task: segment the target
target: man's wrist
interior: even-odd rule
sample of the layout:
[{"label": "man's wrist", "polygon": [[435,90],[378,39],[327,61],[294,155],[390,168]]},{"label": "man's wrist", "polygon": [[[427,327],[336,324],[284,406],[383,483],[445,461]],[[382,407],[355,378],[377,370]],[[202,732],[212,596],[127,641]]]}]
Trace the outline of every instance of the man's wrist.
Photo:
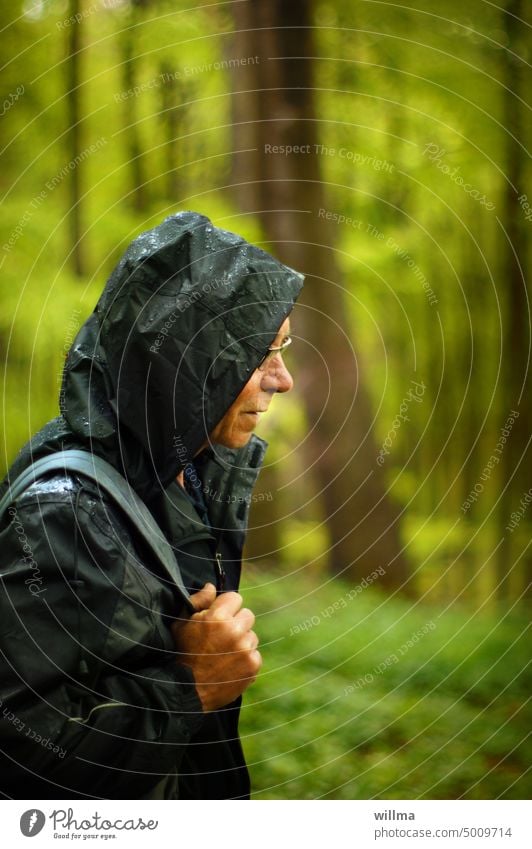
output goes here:
[{"label": "man's wrist", "polygon": [[204,692],[204,687],[196,682],[193,668],[180,657],[176,661],[175,666],[180,669],[180,674],[185,677],[190,685],[190,689],[193,693],[196,704],[199,705],[200,711],[202,714],[207,712],[203,696]]}]

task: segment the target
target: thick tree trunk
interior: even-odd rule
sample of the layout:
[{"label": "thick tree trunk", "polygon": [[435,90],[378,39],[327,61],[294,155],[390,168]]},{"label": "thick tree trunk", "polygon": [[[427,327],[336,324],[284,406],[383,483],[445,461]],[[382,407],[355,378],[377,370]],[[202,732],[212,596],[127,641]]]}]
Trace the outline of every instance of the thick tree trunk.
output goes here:
[{"label": "thick tree trunk", "polygon": [[[519,508],[520,500],[530,488],[531,481],[530,472],[532,458],[531,441],[531,403],[532,391],[530,345],[530,294],[527,290],[527,240],[525,232],[526,222],[519,198],[526,194],[525,175],[525,153],[520,144],[525,142],[523,117],[524,107],[519,98],[524,98],[530,87],[523,84],[526,63],[519,58],[526,53],[522,34],[525,26],[521,21],[525,15],[522,0],[509,0],[503,16],[506,48],[503,52],[502,70],[503,92],[503,119],[505,130],[505,171],[506,175],[501,220],[507,235],[501,234],[501,278],[504,282],[503,304],[504,310],[501,428],[513,409],[519,413],[501,456],[501,481],[503,489],[499,507],[499,537],[503,541],[498,551],[497,576],[499,599],[506,602],[510,595],[509,571],[517,560],[522,557],[519,569],[529,587],[532,574],[532,551],[516,544],[522,533],[511,533],[506,529],[513,511]],[[530,516],[526,516],[524,522],[530,521]]]},{"label": "thick tree trunk", "polygon": [[372,414],[364,383],[363,353],[351,344],[352,328],[348,320],[349,296],[356,294],[356,281],[343,282],[335,258],[335,225],[325,217],[327,206],[320,166],[323,157],[313,101],[312,59],[314,51],[310,3],[300,0],[288,4],[277,0],[260,0],[252,4],[234,5],[236,57],[248,60],[234,71],[235,148],[256,148],[250,153],[241,153],[233,172],[244,185],[236,192],[245,210],[254,209],[260,216],[273,253],[308,276],[294,322],[300,356],[299,380],[307,411],[309,430],[305,443],[307,463],[317,477],[330,537],[330,571],[359,580],[378,567],[386,569],[379,585],[390,588],[405,587],[407,572],[399,541],[398,512],[388,501],[383,473],[375,461],[378,453],[372,434]]}]

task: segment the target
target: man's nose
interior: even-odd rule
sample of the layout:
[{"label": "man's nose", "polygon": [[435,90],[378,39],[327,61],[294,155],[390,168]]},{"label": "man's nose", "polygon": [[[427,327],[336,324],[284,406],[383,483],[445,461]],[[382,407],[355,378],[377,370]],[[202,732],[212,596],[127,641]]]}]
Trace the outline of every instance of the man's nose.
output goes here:
[{"label": "man's nose", "polygon": [[291,374],[287,368],[280,354],[273,358],[268,365],[268,369],[264,374],[261,384],[261,388],[265,391],[285,393],[289,391],[293,388],[294,382]]}]

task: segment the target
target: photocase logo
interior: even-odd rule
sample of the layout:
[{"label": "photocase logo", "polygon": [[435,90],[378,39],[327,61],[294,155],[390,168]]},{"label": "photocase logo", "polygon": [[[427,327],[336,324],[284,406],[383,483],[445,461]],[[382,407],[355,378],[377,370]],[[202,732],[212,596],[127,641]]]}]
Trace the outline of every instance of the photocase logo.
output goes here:
[{"label": "photocase logo", "polygon": [[23,835],[27,837],[32,837],[37,835],[43,829],[46,819],[45,814],[41,811],[37,809],[31,809],[22,814],[20,821],[20,828]]}]

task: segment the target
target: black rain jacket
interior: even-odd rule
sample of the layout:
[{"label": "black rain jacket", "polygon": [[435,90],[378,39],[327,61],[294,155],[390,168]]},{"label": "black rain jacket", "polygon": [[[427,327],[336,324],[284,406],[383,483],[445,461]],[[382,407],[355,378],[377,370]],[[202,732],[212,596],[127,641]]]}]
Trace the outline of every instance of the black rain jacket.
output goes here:
[{"label": "black rain jacket", "polygon": [[[52,473],[30,486],[0,519],[0,794],[8,798],[247,798],[250,786],[237,730],[240,700],[219,711],[203,714],[190,668],[176,663],[170,625],[180,613],[176,591],[144,548],[128,516],[99,491],[95,483],[77,474]],[[81,328],[66,361],[60,398],[60,416],[50,422],[23,448],[0,488],[0,494],[32,460],[62,449],[79,448],[95,453],[116,467],[145,502],[174,549],[187,588],[193,593],[210,580],[221,590],[237,590],[251,493],[262,462],[266,443],[254,436],[244,448],[235,450],[214,446],[198,452],[263,358],[300,291],[303,277],[237,236],[214,227],[208,219],[195,213],[178,213],[134,240],[113,272],[92,315]],[[192,500],[174,479],[184,468]]]}]

